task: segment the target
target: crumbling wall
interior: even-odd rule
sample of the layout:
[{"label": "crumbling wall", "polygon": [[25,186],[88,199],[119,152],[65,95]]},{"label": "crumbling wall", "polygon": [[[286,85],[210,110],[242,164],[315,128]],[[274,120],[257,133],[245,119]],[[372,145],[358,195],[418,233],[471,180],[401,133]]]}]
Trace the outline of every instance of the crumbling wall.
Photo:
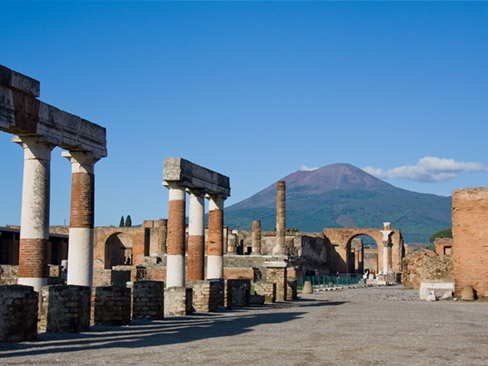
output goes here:
[{"label": "crumbling wall", "polygon": [[420,288],[420,283],[423,281],[432,281],[453,282],[452,261],[450,256],[439,255],[434,251],[426,249],[418,249],[406,256],[403,261],[402,283],[405,288]]}]

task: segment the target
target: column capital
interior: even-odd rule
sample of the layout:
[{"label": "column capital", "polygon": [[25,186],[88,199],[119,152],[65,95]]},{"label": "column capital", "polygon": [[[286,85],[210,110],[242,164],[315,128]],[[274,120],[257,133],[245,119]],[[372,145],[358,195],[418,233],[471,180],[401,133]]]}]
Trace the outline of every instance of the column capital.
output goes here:
[{"label": "column capital", "polygon": [[386,243],[388,244],[390,241],[390,235],[394,232],[391,230],[380,230],[383,236],[383,241],[384,245]]},{"label": "column capital", "polygon": [[204,198],[205,196],[205,191],[203,189],[189,188],[185,188],[186,192],[190,194],[195,196]]},{"label": "column capital", "polygon": [[63,151],[60,155],[70,161],[72,165],[72,173],[93,173],[93,169],[95,164],[101,158],[91,153],[79,151]]},{"label": "column capital", "polygon": [[25,151],[29,152],[33,159],[34,158],[41,159],[50,160],[50,153],[54,148],[56,146],[48,142],[37,136],[12,136],[12,142],[17,144],[21,146]]}]

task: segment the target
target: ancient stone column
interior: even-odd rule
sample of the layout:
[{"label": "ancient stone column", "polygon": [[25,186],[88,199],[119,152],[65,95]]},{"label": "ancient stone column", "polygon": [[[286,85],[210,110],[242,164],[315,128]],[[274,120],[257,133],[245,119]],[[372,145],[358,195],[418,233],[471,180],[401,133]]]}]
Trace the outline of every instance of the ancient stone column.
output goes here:
[{"label": "ancient stone column", "polygon": [[210,194],[209,199],[208,228],[207,253],[207,279],[219,279],[223,278],[223,206],[224,198]]},{"label": "ancient stone column", "polygon": [[261,253],[261,221],[259,220],[254,220],[252,223],[252,254],[256,255],[260,255]]},{"label": "ancient stone column", "polygon": [[14,137],[13,141],[19,144],[24,149],[24,160],[21,217],[19,263],[17,284],[32,286],[39,292],[42,286],[46,285],[48,276],[47,257],[47,248],[49,237],[50,184],[50,162],[52,145],[45,143],[34,137]]},{"label": "ancient stone column", "polygon": [[94,194],[94,164],[99,160],[90,153],[80,152],[63,152],[62,156],[66,158],[71,162],[72,172],[71,199],[70,224],[69,232],[67,284],[72,285],[87,286],[91,287],[93,280],[93,260]]},{"label": "ancient stone column", "polygon": [[237,234],[236,234],[232,232],[228,234],[227,253],[230,254],[236,254],[237,244]]},{"label": "ancient stone column", "polygon": [[284,181],[278,181],[277,185],[276,200],[276,241],[275,245],[273,249],[273,255],[285,255],[286,253],[285,249],[286,245],[285,238],[286,240],[286,186]]},{"label": "ancient stone column", "polygon": [[167,272],[166,277],[167,287],[181,287],[185,286],[185,189],[175,185],[169,185],[168,220],[167,253]]},{"label": "ancient stone column", "polygon": [[190,193],[188,238],[188,255],[187,253],[188,267],[187,280],[191,281],[200,280],[204,280],[204,214],[205,216],[204,207],[204,196],[202,192],[193,190]]},{"label": "ancient stone column", "polygon": [[385,221],[384,226],[384,230],[380,230],[383,236],[382,240],[383,246],[383,274],[387,274],[391,273],[391,243],[390,236],[393,232],[391,229],[391,224]]}]

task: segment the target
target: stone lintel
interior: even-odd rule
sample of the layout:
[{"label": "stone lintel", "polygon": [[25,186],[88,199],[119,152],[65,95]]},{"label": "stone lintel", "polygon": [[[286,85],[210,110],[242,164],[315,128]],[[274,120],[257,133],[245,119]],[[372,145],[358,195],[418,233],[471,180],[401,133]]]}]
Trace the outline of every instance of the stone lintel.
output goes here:
[{"label": "stone lintel", "polygon": [[284,268],[288,266],[288,263],[285,261],[273,261],[271,262],[265,262],[264,265],[265,267],[270,268]]},{"label": "stone lintel", "polygon": [[23,92],[28,94],[34,97],[40,97],[40,83],[39,81],[20,73],[10,69],[0,64],[0,85],[10,88],[16,89]]},{"label": "stone lintel", "polygon": [[100,158],[107,156],[106,139],[106,129],[94,123],[88,121],[80,117],[61,110],[50,105],[40,101],[32,96],[27,94],[19,96],[12,92],[12,89],[0,85],[0,130],[21,136],[36,136],[46,142],[63,148],[72,151],[80,151],[89,152]]},{"label": "stone lintel", "polygon": [[173,184],[181,186],[190,189],[199,189],[204,191],[209,194],[218,195],[227,198],[230,194],[230,181],[228,177],[211,170],[198,165],[182,158],[168,158],[164,160],[163,185],[167,186]]}]

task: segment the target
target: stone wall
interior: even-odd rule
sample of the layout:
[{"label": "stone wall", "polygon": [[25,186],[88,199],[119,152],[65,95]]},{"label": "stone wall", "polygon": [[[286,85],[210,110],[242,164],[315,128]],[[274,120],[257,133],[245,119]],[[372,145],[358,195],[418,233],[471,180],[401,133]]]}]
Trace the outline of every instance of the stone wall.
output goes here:
[{"label": "stone wall", "polygon": [[452,196],[452,201],[453,213],[452,217],[453,247],[453,272],[455,280],[455,294],[459,295],[465,286],[472,286],[478,296],[483,297],[488,295],[488,209],[488,188],[471,188],[455,191]]},{"label": "stone wall", "polygon": [[203,313],[215,311],[224,309],[224,280],[205,280],[203,281],[191,281],[190,284],[193,290],[193,298],[192,296],[193,310],[196,312]]},{"label": "stone wall", "polygon": [[452,255],[453,242],[452,238],[438,238],[434,241],[435,249],[436,253],[440,255]]},{"label": "stone wall", "polygon": [[271,304],[275,302],[276,300],[276,287],[275,283],[269,283],[262,281],[258,282],[253,283],[254,292],[258,295],[264,296],[264,303],[267,304]]},{"label": "stone wall", "polygon": [[129,324],[131,317],[131,290],[128,288],[116,286],[106,286],[102,287],[97,287],[92,289],[91,312],[91,325],[124,325]]},{"label": "stone wall", "polygon": [[402,282],[405,288],[420,288],[421,281],[428,282],[453,282],[452,263],[451,256],[441,256],[431,250],[425,249],[419,249],[412,252],[405,257],[403,263]]},{"label": "stone wall", "polygon": [[164,316],[167,317],[182,316],[191,314],[193,310],[193,299],[192,301],[193,292],[191,288],[179,287],[171,287],[165,289],[165,293],[164,296],[165,300],[164,309]]},{"label": "stone wall", "polygon": [[251,285],[251,281],[244,279],[230,279],[225,281],[225,307],[227,308],[244,307],[249,306],[250,295]]},{"label": "stone wall", "polygon": [[132,319],[143,319],[152,320],[163,319],[164,315],[164,282],[160,281],[139,281],[132,284]]},{"label": "stone wall", "polygon": [[285,301],[287,297],[287,270],[286,266],[282,267],[270,267],[266,268],[265,275],[265,281],[269,283],[274,283],[276,288],[276,301]]},{"label": "stone wall", "polygon": [[13,285],[17,283],[17,276],[18,266],[14,265],[0,265],[0,285]]},{"label": "stone wall", "polygon": [[243,279],[254,280],[255,272],[252,268],[234,268],[230,267],[232,268],[224,268],[224,278],[227,279]]},{"label": "stone wall", "polygon": [[67,285],[54,285],[52,286],[46,286],[42,288],[40,293],[39,316],[39,331],[44,332],[78,332],[88,329],[90,324],[90,287]]},{"label": "stone wall", "polygon": [[32,287],[28,286],[13,285],[11,286],[0,286],[0,342],[13,342],[33,340],[37,339],[38,303],[38,293],[34,291]]}]

